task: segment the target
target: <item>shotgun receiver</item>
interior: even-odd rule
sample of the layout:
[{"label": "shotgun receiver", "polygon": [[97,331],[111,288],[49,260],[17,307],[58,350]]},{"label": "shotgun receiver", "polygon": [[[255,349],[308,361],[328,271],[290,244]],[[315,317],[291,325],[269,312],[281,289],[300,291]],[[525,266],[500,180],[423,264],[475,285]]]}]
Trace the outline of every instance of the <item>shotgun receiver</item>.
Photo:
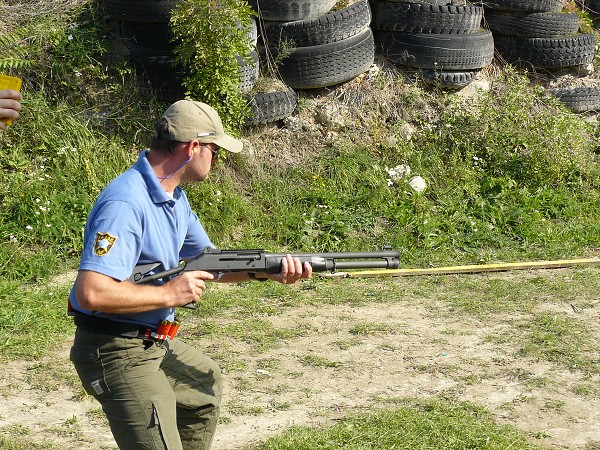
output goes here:
[{"label": "shotgun receiver", "polygon": [[[201,270],[216,273],[217,280],[226,272],[262,272],[270,274],[279,273],[281,269],[281,260],[287,255],[283,253],[268,253],[261,249],[253,250],[223,250],[207,247],[198,255],[186,261],[182,261],[177,267],[165,271],[153,272],[162,264],[158,263],[145,264],[136,266],[128,281],[143,284],[170,277],[178,274],[183,271]],[[322,253],[296,253],[291,256],[299,258],[302,263],[307,262],[311,264],[313,272],[321,272],[351,269],[364,269],[377,268],[394,269],[399,267],[399,252],[392,250],[386,246],[381,252],[344,252]]]}]

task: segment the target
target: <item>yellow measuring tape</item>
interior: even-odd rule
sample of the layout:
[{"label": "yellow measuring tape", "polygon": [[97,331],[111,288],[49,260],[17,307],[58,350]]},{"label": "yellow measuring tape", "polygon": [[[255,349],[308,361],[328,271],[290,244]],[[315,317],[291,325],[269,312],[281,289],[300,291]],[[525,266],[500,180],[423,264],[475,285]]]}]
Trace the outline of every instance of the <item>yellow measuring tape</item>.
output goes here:
[{"label": "yellow measuring tape", "polygon": [[600,263],[600,258],[592,258],[590,259],[581,259],[529,262],[474,265],[453,266],[432,268],[392,269],[348,272],[337,272],[332,274],[324,275],[329,277],[352,278],[366,277],[399,276],[434,275],[469,273],[492,272],[515,270],[540,269],[561,268],[582,265],[591,265]]}]

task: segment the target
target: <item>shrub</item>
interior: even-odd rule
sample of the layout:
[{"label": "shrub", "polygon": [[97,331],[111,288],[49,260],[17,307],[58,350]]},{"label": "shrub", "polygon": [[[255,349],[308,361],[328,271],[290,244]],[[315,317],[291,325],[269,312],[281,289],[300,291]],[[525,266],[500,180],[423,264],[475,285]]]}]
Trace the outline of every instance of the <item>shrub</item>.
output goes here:
[{"label": "shrub", "polygon": [[240,64],[236,57],[248,58],[252,49],[249,34],[252,10],[245,0],[222,0],[218,1],[188,0],[177,5],[172,12],[171,25],[175,37],[176,45],[175,50],[176,60],[187,72],[184,82],[189,97],[195,100],[202,101],[214,107],[219,113],[226,127],[236,129],[242,118],[249,115],[249,109],[240,87],[241,79]]}]

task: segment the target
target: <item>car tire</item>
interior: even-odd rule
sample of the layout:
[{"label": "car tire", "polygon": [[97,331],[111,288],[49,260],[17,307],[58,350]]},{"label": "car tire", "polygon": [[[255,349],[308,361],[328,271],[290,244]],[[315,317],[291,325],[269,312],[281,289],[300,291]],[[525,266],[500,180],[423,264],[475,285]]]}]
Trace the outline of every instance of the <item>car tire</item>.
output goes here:
[{"label": "car tire", "polygon": [[540,37],[538,38],[571,36],[578,32],[580,24],[579,16],[575,13],[530,13],[508,12],[490,10],[486,12],[486,18],[489,28],[492,32],[506,35],[517,36]]},{"label": "car tire", "polygon": [[388,1],[383,1],[375,4],[372,11],[373,17],[372,28],[376,30],[417,33],[456,34],[470,33],[480,29],[483,16],[483,8],[478,6],[465,6],[437,5],[425,3],[400,3]]},{"label": "car tire", "polygon": [[[281,79],[289,86],[295,89],[310,89],[330,86],[351,80],[368,69],[374,61],[374,43],[372,30],[368,26],[364,31],[347,39],[317,46],[300,47],[295,49],[283,59],[278,69]],[[269,49],[277,59],[276,49]]]},{"label": "car tire", "polygon": [[422,71],[423,80],[430,85],[444,89],[454,90],[461,89],[469,85],[476,77],[479,71],[476,70],[472,71],[439,71],[426,69]]},{"label": "car tire", "polygon": [[483,1],[475,1],[471,3],[482,5],[487,9],[493,9],[513,11],[534,12],[549,12],[562,10],[565,0],[485,0]]},{"label": "car tire", "polygon": [[293,89],[288,90],[263,93],[256,93],[248,99],[252,115],[245,120],[245,125],[258,125],[271,123],[285,118],[293,114],[297,106],[297,96]]},{"label": "car tire", "polygon": [[[174,36],[168,20],[164,21],[154,21],[142,22],[138,21],[122,20],[119,24],[120,35],[125,44],[129,43],[146,48],[154,48],[160,51],[172,50],[177,45],[173,41]],[[247,33],[247,37],[250,42],[251,46],[255,46],[257,42],[258,31],[257,22],[254,17],[250,17],[250,26]]]},{"label": "car tire", "polygon": [[170,18],[172,10],[180,0],[106,0],[107,10],[110,16],[116,19],[131,22],[168,22]]},{"label": "car tire", "polygon": [[592,33],[572,36],[555,38],[539,38],[515,36],[509,36],[498,34],[494,37],[497,50],[508,63],[515,64],[528,64],[534,67],[551,69],[586,65],[594,61],[595,38]]},{"label": "car tire", "polygon": [[249,4],[255,12],[257,12],[260,18],[265,21],[291,21],[307,19],[322,16],[331,10],[338,0],[248,0]]},{"label": "car tire", "polygon": [[378,31],[375,35],[377,46],[385,57],[393,63],[405,66],[424,69],[433,69],[445,71],[480,69],[491,64],[494,54],[494,39],[490,30],[483,30],[474,33],[460,34],[438,34],[400,33],[385,31]]},{"label": "car tire", "polygon": [[293,21],[279,22],[262,22],[262,35],[263,41],[266,45],[275,46],[280,42],[290,42],[296,47],[306,47],[325,44],[342,40],[358,34],[370,25],[372,17],[368,0],[360,0],[343,9],[326,14],[316,18]]},{"label": "car tire", "polygon": [[396,0],[371,0],[371,2],[374,6],[380,3],[392,2],[390,3],[416,3],[436,5],[447,5],[452,4],[452,0]]},{"label": "car tire", "polygon": [[571,111],[577,113],[595,111],[600,111],[600,86],[595,85],[593,86],[585,86],[562,88],[558,88],[550,89],[549,91],[553,96],[557,98]]}]

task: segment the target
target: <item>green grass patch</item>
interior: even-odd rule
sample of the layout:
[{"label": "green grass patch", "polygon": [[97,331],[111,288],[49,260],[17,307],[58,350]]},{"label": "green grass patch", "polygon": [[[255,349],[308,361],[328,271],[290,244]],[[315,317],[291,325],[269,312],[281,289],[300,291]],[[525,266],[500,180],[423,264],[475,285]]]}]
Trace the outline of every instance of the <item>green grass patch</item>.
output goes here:
[{"label": "green grass patch", "polygon": [[375,334],[388,334],[393,332],[391,325],[386,323],[365,321],[355,325],[350,328],[350,333],[357,336],[367,336]]},{"label": "green grass patch", "polygon": [[600,347],[595,340],[590,338],[588,326],[583,322],[570,315],[545,313],[537,315],[534,319],[520,325],[521,330],[523,331],[521,353],[526,356],[530,356],[555,363],[573,370],[596,374],[600,373]]},{"label": "green grass patch", "polygon": [[309,354],[304,354],[297,357],[301,364],[305,366],[313,367],[328,368],[332,368],[339,367],[343,364],[340,363],[321,356],[308,353]]},{"label": "green grass patch", "polygon": [[215,322],[202,320],[196,323],[196,325],[190,324],[191,325],[184,335],[186,337],[192,337],[198,335],[208,335],[216,337],[223,336],[228,336],[251,345],[258,351],[263,351],[278,346],[286,340],[306,334],[306,329],[302,327],[292,328],[279,328],[275,327],[266,320],[256,319],[237,321],[233,323],[218,324]]},{"label": "green grass patch", "polygon": [[62,345],[67,335],[74,332],[72,321],[66,316],[68,287],[44,287],[23,289],[13,282],[0,282],[0,361],[4,361],[17,358],[34,358],[42,356],[53,349],[58,344]]},{"label": "green grass patch", "polygon": [[336,425],[322,429],[303,427],[294,427],[282,434],[268,440],[261,444],[249,447],[248,450],[323,450],[328,449],[369,450],[405,449],[409,450],[442,449],[465,450],[471,449],[502,450],[509,448],[517,450],[530,450],[543,448],[528,441],[524,435],[512,427],[495,423],[487,411],[470,403],[439,400],[404,400],[401,405],[392,409],[376,410],[343,418]]},{"label": "green grass patch", "polygon": [[[58,450],[62,448],[61,446],[50,442],[42,442],[40,443],[32,442],[25,438],[21,437],[14,437],[4,436],[1,434],[12,434],[10,430],[1,429],[0,432],[0,450]],[[22,430],[18,432],[22,435]]]}]

